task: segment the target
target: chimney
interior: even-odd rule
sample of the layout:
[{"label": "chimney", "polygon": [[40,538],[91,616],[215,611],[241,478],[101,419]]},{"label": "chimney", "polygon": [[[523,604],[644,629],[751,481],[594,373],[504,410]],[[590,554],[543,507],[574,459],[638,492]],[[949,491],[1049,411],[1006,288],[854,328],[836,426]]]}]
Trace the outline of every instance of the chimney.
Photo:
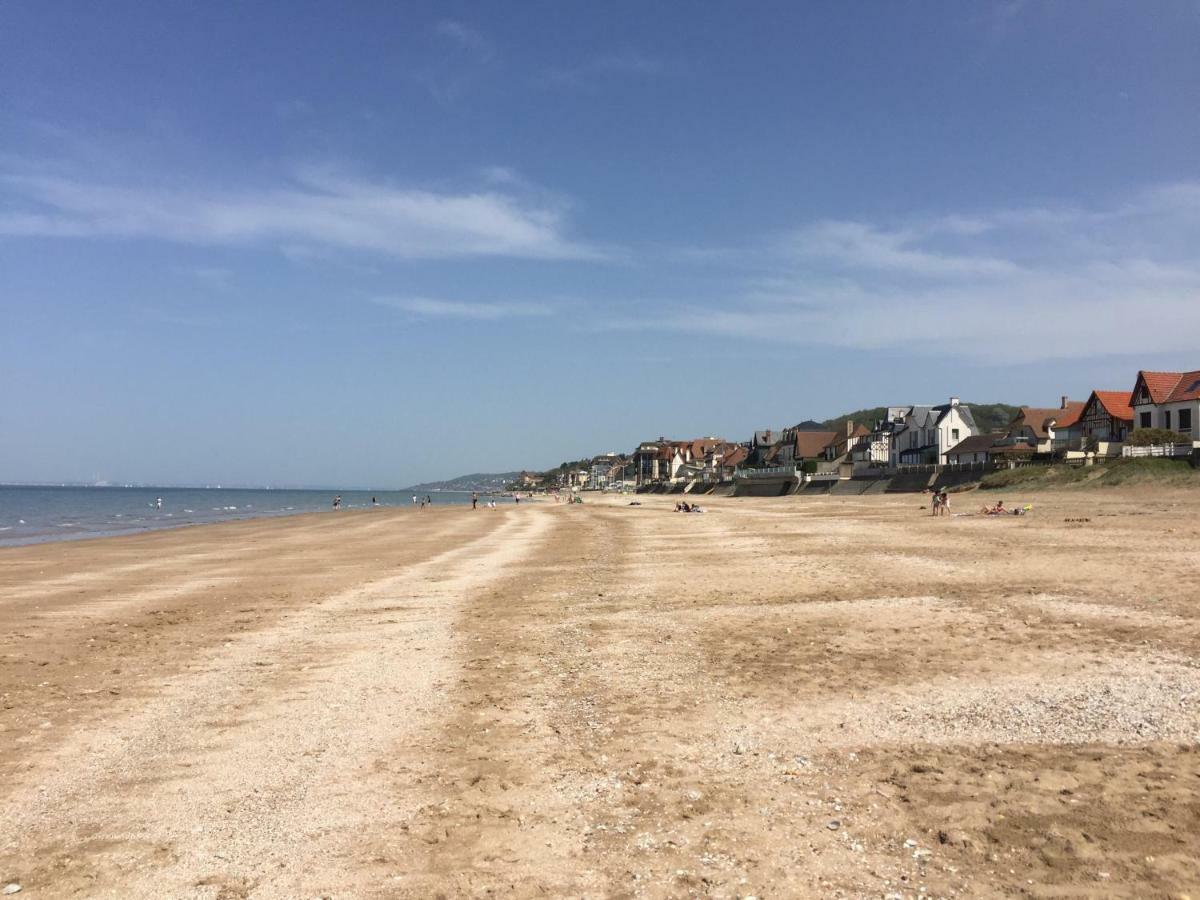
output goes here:
[{"label": "chimney", "polygon": [[853,434],[855,425],[853,420],[847,420],[846,427],[846,435],[849,439]]},{"label": "chimney", "polygon": [[1067,409],[1069,400],[1067,395],[1061,395],[1061,409]]},{"label": "chimney", "polygon": [[955,397],[951,396],[950,399],[950,406],[955,407],[959,405],[960,401],[959,397]]}]

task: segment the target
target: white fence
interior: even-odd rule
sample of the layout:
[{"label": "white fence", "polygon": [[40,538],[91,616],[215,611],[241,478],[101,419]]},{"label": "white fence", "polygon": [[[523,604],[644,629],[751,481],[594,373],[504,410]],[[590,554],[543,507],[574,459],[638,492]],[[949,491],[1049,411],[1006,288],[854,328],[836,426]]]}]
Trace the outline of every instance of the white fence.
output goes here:
[{"label": "white fence", "polygon": [[1194,446],[1190,443],[1180,443],[1143,446],[1124,446],[1122,450],[1122,456],[1126,458],[1164,457],[1170,458],[1190,456]]}]

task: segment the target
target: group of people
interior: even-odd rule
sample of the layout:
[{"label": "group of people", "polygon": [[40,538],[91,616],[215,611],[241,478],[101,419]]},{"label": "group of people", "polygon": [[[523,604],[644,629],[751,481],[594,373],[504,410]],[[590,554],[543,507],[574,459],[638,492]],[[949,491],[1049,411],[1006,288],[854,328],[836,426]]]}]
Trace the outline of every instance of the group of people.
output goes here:
[{"label": "group of people", "polygon": [[675,509],[676,512],[693,513],[701,513],[705,511],[697,504],[689,504],[687,501],[677,502]]},{"label": "group of people", "polygon": [[1030,504],[1024,507],[1006,508],[1002,500],[998,500],[995,505],[990,507],[985,504],[980,510],[981,514],[989,516],[1006,515],[1010,515],[1021,516],[1033,508]]},{"label": "group of people", "polygon": [[947,490],[938,490],[934,489],[931,504],[931,515],[935,516],[944,515],[949,515],[950,505],[950,500]]}]

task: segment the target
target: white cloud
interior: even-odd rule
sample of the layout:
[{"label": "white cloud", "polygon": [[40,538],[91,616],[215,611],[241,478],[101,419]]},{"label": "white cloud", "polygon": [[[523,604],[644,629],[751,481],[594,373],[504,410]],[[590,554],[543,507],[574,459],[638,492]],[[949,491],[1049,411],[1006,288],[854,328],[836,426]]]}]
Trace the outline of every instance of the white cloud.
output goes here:
[{"label": "white cloud", "polygon": [[549,259],[598,258],[598,251],[568,239],[560,210],[546,203],[536,204],[499,191],[441,193],[370,181],[315,169],[298,173],[287,185],[269,190],[228,190],[98,183],[59,175],[11,174],[0,176],[0,183],[23,208],[0,209],[0,236],[131,238],[217,245],[270,244],[298,248],[357,250],[404,258],[491,256]]},{"label": "white cloud", "polygon": [[[1018,268],[1011,261],[985,256],[961,255],[920,249],[915,246],[920,236],[913,231],[885,231],[871,225],[852,221],[827,221],[803,229],[792,236],[789,243],[797,254],[836,262],[855,269],[871,269],[917,276],[970,277],[986,277],[1010,275]],[[961,220],[955,223],[956,228],[963,229],[967,227]],[[971,228],[982,227],[973,222]]]},{"label": "white cloud", "polygon": [[819,222],[767,243],[774,252],[748,254],[772,262],[734,296],[716,304],[654,302],[644,308],[672,311],[655,317],[615,320],[608,327],[653,328],[857,351],[895,350],[940,364],[949,359],[998,363],[1124,355],[1200,352],[1200,263],[1194,253],[1200,242],[1200,184],[1188,183],[1152,188],[1106,208],[1087,209],[1051,204],[981,213],[950,214],[898,223]]},{"label": "white cloud", "polygon": [[549,316],[554,312],[551,308],[542,304],[524,303],[505,303],[453,301],[423,297],[372,297],[374,303],[425,318],[450,318],[491,321],[508,318]]}]

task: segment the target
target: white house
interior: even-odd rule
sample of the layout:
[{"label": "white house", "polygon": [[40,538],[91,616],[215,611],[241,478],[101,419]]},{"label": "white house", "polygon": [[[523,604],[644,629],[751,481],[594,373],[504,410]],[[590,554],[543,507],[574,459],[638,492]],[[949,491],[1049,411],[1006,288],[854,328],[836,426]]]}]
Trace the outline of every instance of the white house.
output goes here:
[{"label": "white house", "polygon": [[1182,441],[1200,442],[1200,370],[1186,372],[1157,372],[1139,371],[1132,395],[1133,421],[1134,428],[1161,428],[1179,433]]},{"label": "white house", "polygon": [[949,403],[940,405],[921,405],[888,408],[888,419],[877,428],[868,441],[873,457],[886,444],[888,464],[892,466],[912,464],[941,464],[946,461],[945,454],[968,437],[979,432],[968,405],[961,404],[958,397],[951,397]]}]

